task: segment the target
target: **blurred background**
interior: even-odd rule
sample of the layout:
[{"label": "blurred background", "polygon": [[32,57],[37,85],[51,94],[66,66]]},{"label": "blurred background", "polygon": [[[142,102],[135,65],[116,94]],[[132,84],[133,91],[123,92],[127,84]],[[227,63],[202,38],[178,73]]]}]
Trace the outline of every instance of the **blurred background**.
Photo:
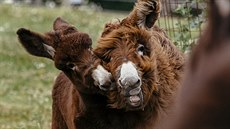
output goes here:
[{"label": "blurred background", "polygon": [[[29,55],[18,42],[16,32],[21,27],[42,33],[52,30],[52,24],[56,17],[61,17],[70,23],[76,26],[80,31],[88,33],[91,37],[94,43],[93,46],[95,46],[96,42],[102,31],[105,23],[115,21],[119,19],[125,18],[134,6],[135,0],[60,0],[0,0],[0,129],[49,129],[51,126],[51,103],[52,105],[51,94],[52,86],[55,78],[60,71],[54,68],[53,62],[47,59],[40,58]],[[206,11],[207,6],[204,0],[162,0],[162,9],[161,16],[157,23],[161,27],[165,30],[173,42],[184,52],[189,52],[195,44],[197,39],[202,32],[206,21]]]}]

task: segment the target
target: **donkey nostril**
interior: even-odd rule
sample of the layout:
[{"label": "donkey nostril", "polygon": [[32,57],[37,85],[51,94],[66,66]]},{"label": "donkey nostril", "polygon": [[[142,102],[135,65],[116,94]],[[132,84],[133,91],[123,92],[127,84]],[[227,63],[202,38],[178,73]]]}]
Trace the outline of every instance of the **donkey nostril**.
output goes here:
[{"label": "donkey nostril", "polygon": [[122,78],[118,80],[118,84],[119,82],[120,87],[125,88],[126,88],[131,85],[131,83],[129,79],[122,79]]},{"label": "donkey nostril", "polygon": [[137,80],[136,85],[139,85],[141,82],[139,78],[138,81]]},{"label": "donkey nostril", "polygon": [[134,87],[139,87],[141,84],[141,80],[139,78],[133,86]]},{"label": "donkey nostril", "polygon": [[126,88],[130,86],[131,87],[135,88],[140,86],[141,84],[141,80],[138,78],[133,77],[131,78],[119,79],[118,82],[120,86]]},{"label": "donkey nostril", "polygon": [[121,79],[119,79],[118,82],[120,87],[124,86],[123,85]]}]

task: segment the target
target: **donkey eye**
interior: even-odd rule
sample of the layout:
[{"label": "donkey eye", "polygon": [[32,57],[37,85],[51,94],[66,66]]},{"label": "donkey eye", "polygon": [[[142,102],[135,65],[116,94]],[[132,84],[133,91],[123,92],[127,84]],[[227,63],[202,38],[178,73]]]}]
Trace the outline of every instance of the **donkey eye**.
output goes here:
[{"label": "donkey eye", "polygon": [[70,62],[69,61],[66,65],[68,69],[73,69],[75,66],[75,64]]},{"label": "donkey eye", "polygon": [[68,34],[72,33],[77,32],[77,29],[73,27],[68,27],[68,28],[64,30],[64,34]]},{"label": "donkey eye", "polygon": [[139,55],[143,56],[144,54],[145,49],[144,45],[140,44],[139,45],[137,48],[137,51]]},{"label": "donkey eye", "polygon": [[107,57],[103,59],[103,61],[107,62],[107,63],[111,61],[112,61],[113,58],[111,57]]},{"label": "donkey eye", "polygon": [[67,30],[68,32],[72,32],[77,30],[73,27],[69,27]]}]

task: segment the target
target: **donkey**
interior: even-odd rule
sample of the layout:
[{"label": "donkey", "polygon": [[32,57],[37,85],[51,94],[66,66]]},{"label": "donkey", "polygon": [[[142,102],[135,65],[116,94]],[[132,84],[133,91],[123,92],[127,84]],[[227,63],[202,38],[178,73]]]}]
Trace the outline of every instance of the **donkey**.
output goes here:
[{"label": "donkey", "polygon": [[[107,86],[111,87],[111,74],[101,66],[101,60],[99,59],[93,54],[91,46],[92,45],[92,41],[88,34],[83,33],[79,32],[76,28],[60,18],[57,18],[54,22],[53,27],[54,31],[48,32],[43,35],[26,29],[22,28],[17,31],[18,37],[20,42],[27,51],[31,54],[35,56],[44,57],[48,58],[54,61],[56,68],[62,71],[57,77],[53,88],[52,95],[53,102],[52,109],[52,129],[76,129],[75,122],[79,116],[83,115],[84,120],[84,112],[90,110],[93,112],[93,106],[99,105],[106,102],[100,100],[103,96],[106,85]],[[80,124],[77,129],[82,129]]]},{"label": "donkey", "polygon": [[181,75],[183,71],[184,59],[183,55],[168,38],[163,30],[153,25],[159,16],[160,10],[160,0],[139,0],[133,10],[128,16],[120,22],[107,24],[104,30],[96,48],[91,52],[86,44],[89,43],[86,37],[79,38],[77,31],[64,22],[54,22],[54,32],[46,33],[44,36],[21,28],[18,32],[19,38],[21,42],[30,54],[37,56],[47,57],[54,60],[56,67],[64,72],[59,75],[54,86],[53,93],[53,112],[52,129],[63,129],[67,128],[72,129],[153,129],[156,123],[158,118],[164,114],[170,106],[180,84]]},{"label": "donkey", "polygon": [[204,129],[202,128],[211,129],[226,129],[230,128],[230,122],[229,124],[230,116],[230,66],[230,0],[209,0],[209,5],[210,3],[208,25],[204,32],[201,36],[198,42],[197,46],[192,53],[190,62],[189,63],[181,91],[177,100],[175,111],[172,118],[167,121],[169,122],[164,121],[166,126],[161,129],[195,129]]},{"label": "donkey", "polygon": [[[110,110],[114,109],[113,112],[102,112],[103,116],[109,115],[107,118],[107,123],[111,123],[112,127],[107,126],[107,129],[153,129],[158,119],[165,115],[172,104],[180,84],[181,77],[183,73],[184,60],[184,56],[169,39],[163,30],[154,25],[160,14],[161,5],[159,0],[138,0],[134,8],[127,17],[120,21],[106,24],[101,36],[95,49],[94,50],[94,54],[98,56],[104,63],[104,67],[111,73],[117,88],[113,90],[107,91],[108,104],[111,109]],[[94,118],[100,119],[98,116],[94,115]],[[104,129],[103,125],[99,127]],[[116,123],[120,125],[115,125]]]}]

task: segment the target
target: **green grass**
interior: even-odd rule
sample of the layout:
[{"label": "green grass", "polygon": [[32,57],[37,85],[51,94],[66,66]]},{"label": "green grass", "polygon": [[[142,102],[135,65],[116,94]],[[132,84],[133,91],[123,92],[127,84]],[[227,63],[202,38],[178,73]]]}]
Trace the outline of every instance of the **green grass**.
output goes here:
[{"label": "green grass", "polygon": [[100,34],[105,23],[117,18],[121,18],[127,15],[117,13],[107,12],[102,12],[85,7],[77,8],[79,9],[63,8],[56,8],[52,9],[43,7],[36,7],[8,5],[0,4],[0,81],[0,129],[47,129],[51,127],[51,93],[53,82],[59,71],[54,68],[53,62],[47,59],[30,56],[18,42],[16,34],[17,29],[24,27],[39,32],[46,32],[52,30],[52,24],[56,17],[61,17],[77,27],[80,31],[88,33],[92,38],[95,43]]}]

